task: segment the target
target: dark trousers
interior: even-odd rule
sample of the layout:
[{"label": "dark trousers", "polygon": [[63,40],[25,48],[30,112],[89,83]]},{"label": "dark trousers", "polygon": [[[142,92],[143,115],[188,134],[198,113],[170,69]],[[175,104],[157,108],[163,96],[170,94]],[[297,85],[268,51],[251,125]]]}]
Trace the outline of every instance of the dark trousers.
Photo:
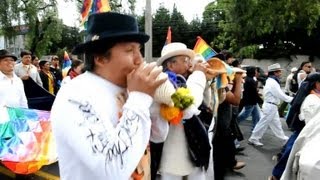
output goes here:
[{"label": "dark trousers", "polygon": [[157,171],[158,171],[161,159],[162,152],[163,146],[164,143],[156,143],[150,142],[151,161],[151,180],[156,180],[157,175]]},{"label": "dark trousers", "polygon": [[282,149],[280,157],[277,163],[273,169],[273,170],[272,174],[278,179],[280,179],[286,167],[287,162],[293,146],[295,141],[297,138],[300,132],[301,131],[294,131],[293,133],[288,140],[284,148]]},{"label": "dark trousers", "polygon": [[220,136],[216,135],[213,140],[213,152],[214,172],[215,180],[223,180],[225,175],[227,167],[232,169],[235,166],[237,162],[235,158],[236,151],[234,142],[235,138],[230,134],[231,135],[224,136]]}]

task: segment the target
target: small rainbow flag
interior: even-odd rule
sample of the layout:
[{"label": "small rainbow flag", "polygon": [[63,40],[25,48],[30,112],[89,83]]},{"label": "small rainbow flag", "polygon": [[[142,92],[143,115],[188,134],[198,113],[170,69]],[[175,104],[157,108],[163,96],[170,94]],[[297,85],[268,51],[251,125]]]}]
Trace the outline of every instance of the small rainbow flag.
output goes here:
[{"label": "small rainbow flag", "polygon": [[110,5],[108,0],[84,0],[82,9],[81,10],[81,26],[84,26],[85,30],[86,28],[86,23],[90,14],[97,13],[106,12],[111,11]]},{"label": "small rainbow flag", "polygon": [[68,53],[65,51],[64,52],[64,59],[63,63],[62,70],[63,77],[66,77],[67,75],[67,73],[71,67],[72,62],[70,58],[69,57]]},{"label": "small rainbow flag", "polygon": [[68,53],[65,51],[64,50],[64,54],[63,69],[64,69],[69,67],[70,69],[72,62],[69,57]]},{"label": "small rainbow flag", "polygon": [[2,107],[0,109],[0,157],[1,163],[15,173],[22,174],[29,174],[38,171],[42,166],[51,164],[57,161],[56,145],[52,131],[49,111],[44,111],[33,109]]},{"label": "small rainbow flag", "polygon": [[197,36],[197,41],[195,45],[193,51],[194,49],[195,53],[197,53],[201,54],[205,59],[205,60],[209,60],[212,57],[217,54],[203,39],[199,36]]}]

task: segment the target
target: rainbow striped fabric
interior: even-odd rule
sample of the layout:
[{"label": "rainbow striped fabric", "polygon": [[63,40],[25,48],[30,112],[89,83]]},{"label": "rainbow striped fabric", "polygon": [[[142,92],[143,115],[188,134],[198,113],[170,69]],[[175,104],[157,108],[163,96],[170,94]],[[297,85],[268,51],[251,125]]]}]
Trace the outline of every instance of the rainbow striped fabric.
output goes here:
[{"label": "rainbow striped fabric", "polygon": [[71,59],[70,59],[68,54],[65,50],[64,53],[64,59],[62,68],[65,69],[63,68],[68,68],[69,67],[70,68],[72,63]]},{"label": "rainbow striped fabric", "polygon": [[0,157],[1,163],[15,173],[22,174],[29,174],[38,171],[42,166],[51,164],[57,161],[56,145],[54,139],[51,128],[50,116],[50,112],[32,109],[1,107],[0,110]]},{"label": "rainbow striped fabric", "polygon": [[199,35],[197,38],[197,41],[195,45],[193,51],[194,49],[195,53],[197,53],[201,54],[204,58],[205,60],[209,60],[212,57],[217,54]]},{"label": "rainbow striped fabric", "polygon": [[71,67],[72,62],[70,58],[69,57],[68,53],[65,51],[64,52],[64,59],[62,67],[62,72],[63,78],[66,77],[68,72]]},{"label": "rainbow striped fabric", "polygon": [[84,0],[82,9],[81,10],[81,25],[85,27],[86,30],[86,23],[90,14],[96,13],[107,12],[111,10],[110,5],[108,0]]}]

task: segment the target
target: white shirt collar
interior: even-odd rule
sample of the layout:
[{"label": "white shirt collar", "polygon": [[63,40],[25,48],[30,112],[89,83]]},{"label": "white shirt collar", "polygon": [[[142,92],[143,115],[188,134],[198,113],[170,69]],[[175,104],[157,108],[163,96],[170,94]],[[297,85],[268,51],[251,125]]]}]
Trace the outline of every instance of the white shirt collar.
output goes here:
[{"label": "white shirt collar", "polygon": [[[8,79],[10,78],[3,73],[2,72],[1,70],[0,72],[0,79]],[[13,77],[11,78],[15,78],[16,76],[14,72],[13,73]]]}]

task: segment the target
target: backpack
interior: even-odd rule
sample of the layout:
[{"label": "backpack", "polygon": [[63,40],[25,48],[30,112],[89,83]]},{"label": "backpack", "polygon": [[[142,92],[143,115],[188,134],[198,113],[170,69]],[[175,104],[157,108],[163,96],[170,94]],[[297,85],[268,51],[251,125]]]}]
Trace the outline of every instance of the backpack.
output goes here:
[{"label": "backpack", "polygon": [[290,88],[289,88],[291,92],[296,93],[298,91],[298,87],[299,88],[297,79],[298,71],[293,75],[293,76],[290,82]]}]

